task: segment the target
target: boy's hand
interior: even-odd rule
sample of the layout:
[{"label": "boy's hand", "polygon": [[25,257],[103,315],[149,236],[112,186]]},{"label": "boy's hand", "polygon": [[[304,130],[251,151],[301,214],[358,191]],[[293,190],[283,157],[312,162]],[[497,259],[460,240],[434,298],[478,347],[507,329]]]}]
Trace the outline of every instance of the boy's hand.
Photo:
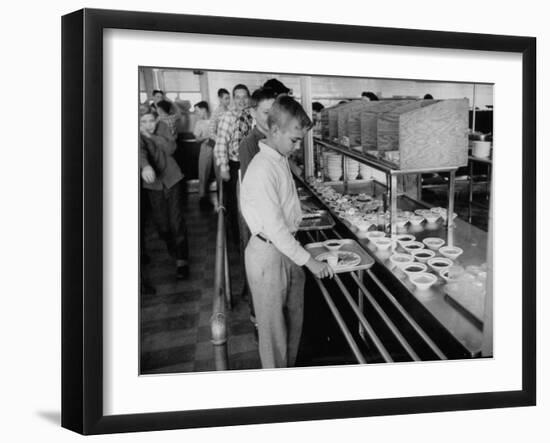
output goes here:
[{"label": "boy's hand", "polygon": [[313,273],[315,277],[320,278],[330,277],[331,278],[333,277],[334,273],[333,269],[326,262],[318,261],[311,257],[306,264],[306,267]]},{"label": "boy's hand", "polygon": [[142,170],[141,175],[146,184],[151,184],[155,181],[156,177],[156,176],[155,172],[151,166],[147,165]]},{"label": "boy's hand", "polygon": [[221,170],[220,173],[220,175],[223,181],[229,181],[230,179],[230,174],[228,170]]}]

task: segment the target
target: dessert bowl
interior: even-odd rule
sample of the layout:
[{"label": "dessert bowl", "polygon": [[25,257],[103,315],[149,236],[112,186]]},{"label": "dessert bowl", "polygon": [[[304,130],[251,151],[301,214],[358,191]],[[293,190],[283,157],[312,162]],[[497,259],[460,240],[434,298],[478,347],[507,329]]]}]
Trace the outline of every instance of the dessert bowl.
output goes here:
[{"label": "dessert bowl", "polygon": [[425,217],[421,215],[414,215],[410,217],[409,220],[411,224],[417,226],[419,225],[424,221]]},{"label": "dessert bowl", "polygon": [[420,242],[416,241],[409,241],[402,244],[401,247],[409,253],[413,253],[413,252],[424,248],[424,244]]},{"label": "dessert bowl", "polygon": [[446,257],[452,260],[456,260],[463,252],[464,251],[460,248],[455,246],[444,246],[440,248],[439,249],[439,253],[445,257]]},{"label": "dessert bowl", "polygon": [[453,261],[448,258],[442,257],[433,257],[435,258],[428,259],[427,262],[428,266],[432,268],[438,274],[441,270],[446,269],[453,265]]},{"label": "dessert bowl", "polygon": [[420,250],[412,251],[411,253],[416,260],[421,263],[426,263],[427,261],[435,256],[435,252],[433,250],[425,249],[418,249]]},{"label": "dessert bowl", "polygon": [[431,224],[435,223],[440,217],[440,214],[429,211],[424,216],[427,222]]},{"label": "dessert bowl", "polygon": [[415,214],[421,216],[425,217],[425,215],[431,212],[429,209],[418,209],[414,211]]},{"label": "dessert bowl", "polygon": [[402,216],[398,216],[395,220],[397,227],[403,228],[408,222],[409,221],[408,218]]},{"label": "dessert bowl", "polygon": [[409,234],[399,234],[398,236],[397,234],[394,238],[401,247],[403,247],[403,245],[409,242],[417,240],[415,239],[417,238],[413,235]]},{"label": "dessert bowl", "polygon": [[336,251],[342,247],[343,243],[341,240],[337,239],[330,239],[323,242],[323,246],[325,246],[328,250],[332,251]]},{"label": "dessert bowl", "polygon": [[378,237],[380,238],[376,238],[372,239],[373,242],[379,250],[387,250],[395,243],[392,239],[384,237]]},{"label": "dessert bowl", "polygon": [[393,267],[401,268],[411,263],[413,263],[414,259],[413,255],[401,253],[395,253],[391,256],[390,256],[389,260]]},{"label": "dessert bowl", "polygon": [[428,237],[422,240],[422,242],[430,249],[434,251],[436,251],[440,249],[445,243],[446,242],[442,239],[437,237]]},{"label": "dessert bowl", "polygon": [[374,242],[375,239],[385,238],[385,232],[374,230],[372,231],[367,232],[366,236],[369,240],[370,241]]},{"label": "dessert bowl", "polygon": [[426,273],[427,269],[428,269],[426,264],[414,262],[405,265],[401,267],[401,270],[410,278],[421,273]]},{"label": "dessert bowl", "polygon": [[419,273],[410,277],[410,281],[415,285],[418,290],[427,290],[437,281],[437,277],[434,275],[426,272],[424,273]]}]

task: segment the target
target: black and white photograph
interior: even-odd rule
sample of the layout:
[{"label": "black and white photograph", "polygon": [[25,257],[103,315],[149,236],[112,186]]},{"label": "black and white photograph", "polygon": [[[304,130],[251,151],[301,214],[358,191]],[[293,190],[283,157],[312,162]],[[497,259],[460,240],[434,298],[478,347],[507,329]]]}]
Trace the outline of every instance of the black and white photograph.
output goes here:
[{"label": "black and white photograph", "polygon": [[304,73],[230,71],[183,67],[140,66],[135,114],[138,149],[139,225],[139,375],[148,375],[461,360],[493,358],[493,298],[493,263],[493,158],[499,156],[493,125],[494,83],[453,82],[442,79],[327,76]]}]

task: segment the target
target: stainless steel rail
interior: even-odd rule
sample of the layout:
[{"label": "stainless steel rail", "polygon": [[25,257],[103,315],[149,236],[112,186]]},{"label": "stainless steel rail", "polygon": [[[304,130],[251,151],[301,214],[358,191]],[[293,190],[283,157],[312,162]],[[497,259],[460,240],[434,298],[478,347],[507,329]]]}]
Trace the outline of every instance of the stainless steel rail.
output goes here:
[{"label": "stainless steel rail", "polygon": [[[397,308],[400,313],[432,350],[436,354],[439,359],[444,360],[448,359],[445,355],[427,334],[401,305],[381,281],[380,281],[369,268],[366,272],[373,281],[380,289],[392,304]],[[342,237],[337,231],[333,230],[334,234],[341,239]]]},{"label": "stainless steel rail", "polygon": [[211,332],[215,366],[216,370],[228,370],[228,365],[227,334],[226,317],[225,313],[226,309],[226,304],[230,299],[227,294],[229,287],[229,275],[228,271],[225,226],[225,208],[223,205],[223,185],[218,181],[218,205],[216,209],[218,215],[217,222],[216,256],[215,261],[215,272],[213,302],[213,312],[210,320]]},{"label": "stainless steel rail", "polygon": [[[374,309],[391,332],[413,361],[420,361],[421,359],[408,341],[366,287],[362,279],[363,272],[358,273],[352,272],[350,274],[363,297],[356,303],[348,290],[338,275],[333,276],[340,291],[353,311],[358,320],[360,335],[364,339],[364,332],[368,336],[386,363],[394,361],[392,357],[367,319],[363,311],[363,300],[367,301]],[[416,332],[430,348],[439,359],[446,360],[446,356],[428,335],[402,306],[386,287],[374,274],[370,269],[366,271],[373,283],[374,283]],[[349,328],[335,304],[330,294],[322,280],[315,278],[316,282],[319,287],[328,306],[353,353],[359,363],[364,363],[367,359],[361,352],[357,343],[350,332]],[[340,234],[334,230],[329,231],[337,237],[342,238]],[[316,241],[310,232],[305,232],[312,241]],[[320,231],[322,236],[326,239],[330,238],[325,232]]]},{"label": "stainless steel rail", "polygon": [[[354,271],[350,274],[357,284],[361,293],[375,310],[385,323],[399,342],[408,353],[412,360],[416,361],[420,361],[419,357],[392,321],[364,285],[362,279]],[[329,237],[323,232],[321,232],[325,239]]]}]

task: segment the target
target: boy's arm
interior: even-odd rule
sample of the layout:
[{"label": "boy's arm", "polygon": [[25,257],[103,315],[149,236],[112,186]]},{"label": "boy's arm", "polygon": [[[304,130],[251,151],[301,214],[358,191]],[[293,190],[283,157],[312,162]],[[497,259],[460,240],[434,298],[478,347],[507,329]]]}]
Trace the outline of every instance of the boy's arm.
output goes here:
[{"label": "boy's arm", "polygon": [[163,136],[157,135],[151,135],[150,137],[159,148],[163,150],[166,154],[170,155],[174,154],[177,147],[176,144],[175,140],[171,138],[167,138]]},{"label": "boy's arm", "polygon": [[147,166],[151,166],[148,159],[148,155],[146,143],[141,134],[140,133],[139,140],[139,146],[138,161],[140,170]]}]

